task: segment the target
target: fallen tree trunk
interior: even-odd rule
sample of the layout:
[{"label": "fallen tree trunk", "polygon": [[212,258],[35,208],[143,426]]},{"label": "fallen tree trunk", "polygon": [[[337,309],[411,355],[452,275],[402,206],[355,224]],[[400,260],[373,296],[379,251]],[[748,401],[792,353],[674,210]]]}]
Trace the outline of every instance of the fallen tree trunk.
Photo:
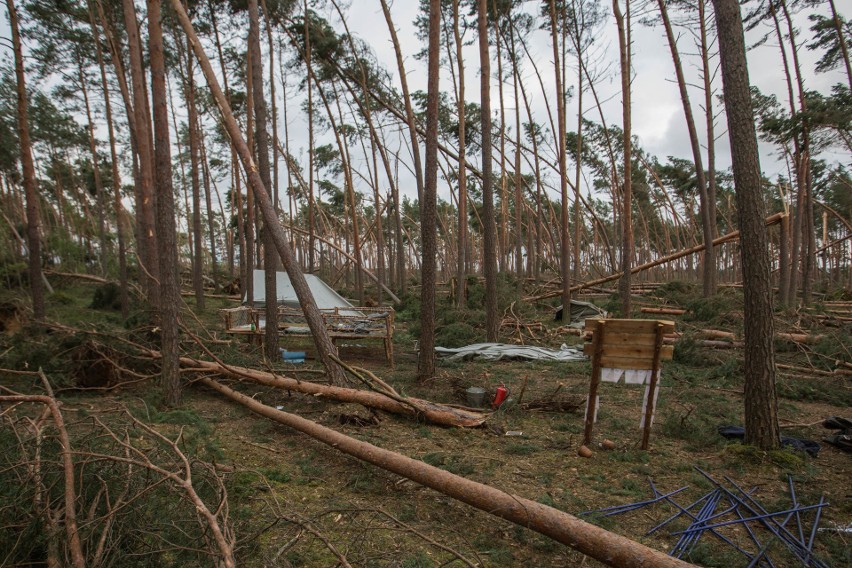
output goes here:
[{"label": "fallen tree trunk", "polygon": [[[444,426],[477,427],[484,423],[488,415],[467,411],[419,399],[407,397],[393,398],[383,393],[301,381],[267,372],[186,357],[180,359],[181,366],[195,370],[211,372],[239,379],[245,379],[259,384],[343,402],[360,404],[367,407],[397,414],[421,417],[431,423]],[[153,357],[159,358],[159,352],[151,351]]]},{"label": "fallen tree trunk", "polygon": [[[660,258],[641,265],[636,266],[631,269],[631,274],[635,274],[689,255],[698,253],[706,249],[705,244],[701,244]],[[617,280],[624,274],[620,272],[601,278],[576,285],[571,287],[569,291],[573,292],[588,288],[594,287],[604,283]],[[712,241],[713,247],[718,246],[726,242],[738,239],[740,236],[740,231],[733,231],[717,238]],[[555,297],[561,295],[561,290],[532,297],[524,298],[524,301],[535,301]],[[765,219],[766,226],[779,223],[786,213],[777,213]]]},{"label": "fallen tree trunk", "polygon": [[547,506],[465,478],[400,454],[350,437],[295,415],[274,409],[206,377],[201,377],[198,381],[248,408],[255,413],[290,427],[347,454],[399,475],[484,511],[540,533],[611,566],[620,568],[685,567],[692,565],[624,537],[583,521],[571,515]]},{"label": "fallen tree trunk", "polygon": [[684,315],[687,311],[686,309],[676,308],[647,307],[643,307],[639,309],[643,313],[657,314],[668,315]]}]

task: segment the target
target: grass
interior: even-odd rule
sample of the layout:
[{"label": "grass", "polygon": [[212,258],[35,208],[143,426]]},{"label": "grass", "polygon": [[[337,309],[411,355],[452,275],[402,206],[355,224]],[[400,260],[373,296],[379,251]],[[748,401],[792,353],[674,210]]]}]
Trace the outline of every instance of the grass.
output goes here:
[{"label": "grass", "polygon": [[[595,426],[592,459],[575,455],[583,429],[582,411],[566,413],[529,412],[518,408],[490,416],[488,425],[523,432],[523,437],[505,437],[490,429],[446,429],[398,417],[386,417],[378,426],[356,430],[338,425],[335,418],[346,410],[325,401],[295,395],[287,399],[287,410],[446,470],[571,513],[642,500],[649,496],[648,477],[663,491],[690,485],[689,495],[707,493],[712,486],[693,468],[697,465],[718,479],[727,474],[744,486],[758,486],[764,503],[788,503],[787,473],[795,474],[801,502],[815,502],[823,492],[832,503],[823,522],[842,522],[852,516],[852,506],[844,497],[848,457],[826,447],[817,461],[790,451],[762,452],[723,440],[715,430],[721,423],[742,424],[742,353],[738,350],[712,351],[700,345],[692,328],[715,327],[739,333],[740,322],[725,312],[738,310],[739,294],[724,292],[725,310],[710,302],[695,302],[698,291],[694,286],[673,284],[656,291],[669,305],[690,306],[694,313],[678,320],[687,337],[676,345],[674,361],[664,364],[662,393],[648,451],[639,450],[642,388],[602,385],[599,421]],[[582,558],[562,545],[346,456],[311,439],[249,413],[215,395],[193,388],[185,390],[185,404],[179,409],[161,408],[157,389],[147,385],[108,395],[81,394],[64,400],[66,405],[94,414],[120,400],[131,406],[135,415],[173,437],[182,428],[193,457],[230,465],[235,471],[224,474],[239,539],[252,535],[245,523],[272,522],[266,503],[278,502],[287,514],[299,514],[359,566],[434,566],[452,558],[374,511],[379,506],[429,537],[453,547],[483,566],[578,566]],[[393,372],[380,361],[359,362],[407,394],[429,400],[464,403],[453,391],[454,382],[494,388],[504,382],[515,397],[526,377],[525,401],[549,396],[556,390],[583,396],[588,391],[589,363],[441,363],[434,381],[417,382],[411,345],[403,341],[397,343],[397,368]],[[781,417],[805,424],[833,414],[843,414],[852,402],[832,377],[782,377],[778,381]],[[83,339],[31,328],[25,337],[0,337],[0,353],[11,347],[3,365],[43,365],[57,385],[71,380],[63,357],[81,344]],[[125,324],[112,310],[88,310],[94,287],[67,284],[50,301],[50,313],[70,325],[91,325],[115,333],[126,333]],[[240,564],[250,566],[269,564],[268,557],[296,535],[298,526],[282,521],[240,550]],[[320,540],[303,535],[278,560],[296,566],[328,566],[336,561]],[[809,356],[821,366],[846,344],[843,337],[814,345],[808,355],[794,349],[778,355],[791,364],[805,366]],[[247,344],[215,345],[216,354],[228,363],[263,369],[259,349]],[[594,520],[603,527],[638,540],[649,527],[647,518],[640,514]],[[699,542],[689,559],[704,566],[741,565],[740,559],[724,548]],[[816,550],[830,565],[849,565],[850,553],[834,533],[819,533]],[[268,402],[285,395],[245,383],[238,386],[246,394]],[[219,301],[211,301],[200,319],[209,330],[217,330]],[[398,317],[399,339],[410,337],[409,322],[418,317],[413,299],[408,315]],[[662,534],[645,541],[659,550],[670,549],[675,541]],[[824,431],[818,426],[794,430],[797,437],[819,438]],[[525,315],[554,329],[547,309]],[[539,342],[553,346],[578,339],[555,335]],[[595,445],[606,437],[618,447],[608,452]],[[148,322],[147,314],[139,311],[127,326]],[[478,331],[478,318],[463,321]],[[191,345],[186,346],[194,356],[203,356]]]}]

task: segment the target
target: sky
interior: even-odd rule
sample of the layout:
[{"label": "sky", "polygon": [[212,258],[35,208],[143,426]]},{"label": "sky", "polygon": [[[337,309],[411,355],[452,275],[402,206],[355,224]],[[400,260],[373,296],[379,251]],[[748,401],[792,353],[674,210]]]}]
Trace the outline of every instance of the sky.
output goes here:
[{"label": "sky", "polygon": [[[643,149],[663,161],[668,156],[691,159],[692,155],[670,54],[662,26],[649,27],[636,23],[633,28],[632,93],[632,113],[633,131]],[[399,88],[396,59],[379,0],[351,0],[347,12],[348,26],[354,34],[367,42],[393,79],[395,87]],[[602,112],[609,124],[621,127],[622,116],[616,28],[609,3],[603,2],[608,17],[597,36],[594,48],[609,71],[595,84],[602,103]],[[411,91],[426,90],[426,62],[413,56],[424,47],[417,37],[414,22],[419,6],[418,0],[393,0],[391,9],[404,56]],[[786,105],[786,87],[777,42],[771,41],[748,52],[750,81],[765,93],[775,93]],[[690,86],[690,95],[700,139],[707,141],[702,109],[703,92],[695,86],[700,81],[692,38],[680,29],[679,47]],[[307,158],[307,117],[298,109],[302,95],[291,88],[289,127],[291,153]],[[530,43],[531,51],[537,62],[548,98],[555,93],[552,66],[552,49],[548,33],[535,32]],[[806,88],[828,93],[832,84],[846,80],[839,71],[817,75],[812,71],[820,54],[803,48],[800,53],[805,76]],[[476,43],[465,49],[467,96],[469,102],[478,102],[479,84],[479,61]],[[718,169],[726,169],[730,164],[730,151],[725,128],[725,116],[721,100],[717,98],[716,156]],[[528,62],[524,66],[524,82],[528,87],[534,114],[540,123],[547,124],[545,98]],[[761,167],[769,178],[787,174],[787,166],[779,157],[775,148],[761,142]],[[413,178],[403,170],[400,175],[401,191],[411,197],[417,195]],[[576,130],[576,107],[571,100],[567,108],[567,130]],[[591,95],[587,93],[585,118],[600,122],[598,111],[591,106]],[[807,13],[799,13],[796,21],[805,38],[809,36]],[[317,10],[340,30],[338,15],[330,8]],[[452,85],[448,69],[442,68],[441,89],[451,91]],[[510,84],[505,87],[507,114],[515,108]],[[10,38],[7,17],[5,13],[0,24],[0,37]],[[747,43],[753,44],[767,29],[763,28],[747,34]],[[12,52],[0,42],[0,57],[11,62]],[[492,108],[496,114],[497,85],[492,79]],[[439,195],[449,201],[449,193],[445,182],[439,185]],[[836,6],[849,17],[850,3],[838,2]],[[525,9],[532,12],[537,9],[539,2],[528,2]],[[717,73],[714,84],[721,95],[721,76]],[[369,194],[371,190],[356,179],[360,191]],[[331,134],[326,134],[317,144],[332,142]],[[569,87],[576,82],[574,71],[569,73]],[[284,126],[279,123],[279,134],[283,140]],[[107,135],[103,132],[97,136],[104,141]],[[849,156],[838,156],[848,164]],[[353,158],[354,166],[359,166],[358,158]],[[574,62],[569,59],[569,68],[574,68]],[[492,72],[496,72],[496,64],[492,63]],[[492,61],[496,58],[492,47]]]}]

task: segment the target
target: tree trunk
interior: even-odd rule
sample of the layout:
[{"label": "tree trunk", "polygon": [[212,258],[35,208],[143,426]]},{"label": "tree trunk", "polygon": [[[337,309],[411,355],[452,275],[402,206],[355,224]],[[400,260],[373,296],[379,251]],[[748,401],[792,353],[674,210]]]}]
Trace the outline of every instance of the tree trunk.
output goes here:
[{"label": "tree trunk", "polygon": [[493,198],[491,106],[490,95],[490,61],[488,31],[487,0],[478,0],[477,26],[480,62],[481,96],[482,174],[483,212],[482,216],[483,230],[483,251],[485,287],[486,335],[488,342],[497,342],[499,330],[497,295],[497,245]]},{"label": "tree trunk", "polygon": [[309,240],[308,247],[308,270],[311,274],[316,270],[315,255],[316,244],[315,239],[315,212],[314,179],[315,168],[314,161],[314,131],[313,122],[312,71],[312,60],[311,37],[309,23],[308,1],[305,0],[304,5],[305,62],[308,74],[307,83],[307,104],[309,145],[308,149],[309,155],[309,180],[308,203]]},{"label": "tree trunk", "polygon": [[223,121],[244,166],[248,180],[255,189],[261,213],[273,238],[307,320],[320,358],[332,383],[341,384],[346,380],[344,374],[331,357],[336,351],[302,272],[294,256],[285,232],[275,214],[274,207],[266,191],[250,153],[248,146],[242,136],[229,104],[220,88],[214,72],[188,17],[179,0],[171,0],[173,10],[189,39],[206,79],[223,117]]},{"label": "tree trunk", "polygon": [[121,201],[121,179],[117,155],[109,87],[103,57],[100,40],[100,36],[92,9],[91,0],[87,4],[90,27],[95,42],[97,62],[100,70],[101,82],[105,106],[105,112],[110,148],[113,194],[113,206],[115,218],[118,248],[119,278],[120,291],[119,295],[122,318],[127,319],[129,312],[126,253],[126,246],[123,225],[123,207]]},{"label": "tree trunk", "polygon": [[37,184],[28,124],[28,106],[21,40],[19,32],[17,12],[13,0],[6,0],[9,14],[9,21],[12,34],[17,90],[17,125],[23,175],[23,182],[26,201],[27,241],[29,268],[29,278],[33,307],[33,315],[36,320],[43,320],[45,316],[45,305],[43,277],[41,265],[41,250]]},{"label": "tree trunk", "polygon": [[456,269],[457,291],[457,305],[460,309],[464,309],[466,305],[466,271],[468,239],[468,214],[467,207],[468,203],[467,188],[466,155],[466,123],[465,90],[465,69],[462,50],[459,15],[459,0],[453,0],[453,29],[456,52],[456,62],[458,66],[458,86],[457,109],[459,129],[458,188],[458,223],[459,231],[457,247],[457,265]]},{"label": "tree trunk", "polygon": [[195,99],[194,67],[192,53],[186,52],[186,76],[187,87],[186,94],[188,113],[188,120],[190,160],[190,170],[192,190],[192,208],[193,248],[192,277],[196,309],[202,312],[205,308],[203,282],[203,259],[201,213],[200,176],[199,168],[200,156],[200,145],[198,129],[198,120]]},{"label": "tree trunk", "polygon": [[477,508],[538,532],[611,566],[622,568],[641,568],[651,566],[662,568],[687,568],[690,564],[585,522],[573,516],[540,503],[475,482],[412,458],[362,442],[300,417],[266,406],[211,379],[201,378],[200,382],[247,407],[256,413],[291,427],[345,453],[434,489]]},{"label": "tree trunk", "polygon": [[570,286],[570,238],[568,222],[569,217],[568,210],[567,172],[565,143],[566,133],[566,122],[565,99],[560,62],[561,57],[557,27],[557,21],[556,0],[550,0],[550,27],[554,61],[555,80],[556,84],[557,118],[558,129],[557,140],[558,162],[559,166],[560,208],[560,273],[562,280],[562,287],[563,321],[570,321],[570,303],[571,299]]},{"label": "tree trunk", "polygon": [[138,234],[141,240],[138,244],[140,262],[142,266],[140,277],[145,292],[152,306],[157,306],[159,301],[157,286],[159,279],[158,249],[155,212],[156,196],[154,191],[153,152],[150,131],[150,121],[147,111],[147,98],[140,38],[135,8],[133,0],[123,0],[123,9],[128,40],[128,50],[130,55],[136,149],[139,157],[139,199],[137,203],[137,223],[139,227]]},{"label": "tree trunk", "polygon": [[[698,5],[700,24],[700,43],[704,92],[704,106],[707,135],[707,198],[708,212],[711,229],[711,240],[715,238],[717,233],[716,193],[715,146],[715,119],[713,101],[712,77],[714,72],[710,65],[710,48],[707,35],[707,17],[705,13],[705,0],[698,0]],[[712,257],[705,257],[714,259],[714,266],[719,267],[715,250]],[[713,284],[715,289],[717,284],[715,274]]]},{"label": "tree trunk", "polygon": [[[272,192],[272,183],[269,159],[269,143],[266,125],[266,105],[264,97],[262,59],[261,59],[259,13],[257,0],[248,0],[249,20],[249,49],[251,53],[251,69],[255,118],[255,144],[260,177],[269,198],[274,203]],[[263,231],[265,284],[265,314],[266,322],[264,334],[264,353],[269,362],[280,359],[278,348],[278,312],[276,270],[278,263],[275,247],[267,222],[265,222]]]},{"label": "tree trunk", "polygon": [[622,317],[631,318],[631,269],[634,245],[632,219],[632,158],[631,115],[630,44],[629,36],[630,16],[630,5],[628,0],[626,6],[626,17],[622,14],[619,4],[619,0],[613,0],[613,9],[617,25],[619,39],[623,121],[623,153],[624,163],[621,213],[622,244],[621,265],[622,278],[619,282],[619,291],[622,307]]},{"label": "tree trunk", "polygon": [[181,400],[181,381],[179,371],[179,348],[178,325],[180,298],[180,286],[176,239],[174,196],[172,181],[170,138],[167,103],[165,59],[159,0],[148,0],[149,55],[151,68],[151,86],[155,140],[155,162],[157,189],[157,229],[160,284],[159,288],[161,341],[163,356],[162,360],[161,381],[166,405],[177,406]]},{"label": "tree trunk", "polygon": [[[418,194],[418,201],[423,202],[423,171],[421,163],[415,117],[409,91],[406,73],[401,49],[389,8],[386,0],[380,0],[386,21],[394,47],[403,95],[406,116],[414,164],[415,176]],[[404,287],[400,293],[405,293]]]},{"label": "tree trunk", "polygon": [[94,132],[94,126],[89,102],[88,89],[86,85],[87,80],[83,71],[83,62],[81,57],[78,61],[78,75],[87,121],[87,135],[91,157],[92,170],[96,194],[97,222],[98,226],[99,246],[100,250],[98,256],[101,275],[106,275],[107,254],[106,239],[106,231],[104,190],[100,174],[100,168]]},{"label": "tree trunk", "polygon": [[745,44],[739,3],[735,0],[713,0],[718,32],[725,105],[727,114],[739,224],[742,236],[741,247],[744,293],[745,387],[745,441],[765,450],[778,448],[779,440],[773,335],[774,331],[767,233],[763,220],[764,212],[759,156],[747,65]]},{"label": "tree trunk", "polygon": [[686,80],[684,75],[676,40],[666,7],[666,0],[657,0],[669,45],[678,85],[692,151],[700,202],[703,238],[706,248],[704,253],[702,281],[704,297],[710,297],[716,294],[716,284],[715,279],[716,269],[715,250],[712,244],[715,220],[711,217],[711,213],[705,173],[697,131],[689,97]]},{"label": "tree trunk", "polygon": [[436,267],[437,245],[436,213],[437,205],[437,179],[438,173],[437,150],[439,113],[439,81],[440,19],[441,15],[440,0],[430,0],[429,10],[427,118],[427,129],[425,143],[425,183],[421,205],[421,230],[422,250],[421,273],[421,327],[418,364],[418,379],[422,381],[431,378],[434,374]]}]

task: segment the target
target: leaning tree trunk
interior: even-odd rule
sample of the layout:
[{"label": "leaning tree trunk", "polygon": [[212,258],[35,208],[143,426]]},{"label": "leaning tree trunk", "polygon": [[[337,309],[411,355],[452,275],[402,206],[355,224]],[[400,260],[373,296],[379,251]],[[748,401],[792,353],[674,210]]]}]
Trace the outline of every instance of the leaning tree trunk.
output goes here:
[{"label": "leaning tree trunk", "polygon": [[161,22],[160,0],[148,0],[149,55],[151,70],[151,87],[155,141],[155,162],[157,189],[157,233],[160,284],[159,288],[161,341],[163,354],[161,376],[161,382],[166,403],[172,407],[181,403],[181,381],[179,371],[178,325],[180,298],[180,286],[177,253],[174,196],[172,180],[170,137],[168,117],[164,44]]},{"label": "leaning tree trunk", "polygon": [[762,449],[778,448],[779,441],[773,336],[774,330],[767,231],[763,222],[764,209],[758,148],[746,57],[745,43],[739,4],[736,0],[713,0],[718,31],[724,95],[732,153],[732,160],[739,224],[742,235],[741,248],[744,291],[744,338],[746,347],[744,365],[745,441]]},{"label": "leaning tree trunk", "polygon": [[45,306],[43,276],[41,264],[40,221],[39,221],[37,184],[29,132],[27,100],[22,48],[16,9],[13,0],[7,0],[7,5],[12,36],[15,61],[15,70],[17,86],[17,124],[23,174],[23,182],[26,201],[27,240],[29,267],[29,276],[34,318],[41,321],[45,316]]},{"label": "leaning tree trunk", "polygon": [[271,234],[305,315],[312,334],[318,354],[332,383],[341,384],[346,380],[344,374],[331,357],[336,352],[303,273],[294,256],[285,232],[275,213],[275,209],[268,195],[228,102],[219,86],[217,78],[188,17],[179,0],[171,0],[173,10],[189,39],[206,79],[223,117],[224,124],[242,162],[248,179],[255,191],[260,210],[266,222],[267,229]]}]

